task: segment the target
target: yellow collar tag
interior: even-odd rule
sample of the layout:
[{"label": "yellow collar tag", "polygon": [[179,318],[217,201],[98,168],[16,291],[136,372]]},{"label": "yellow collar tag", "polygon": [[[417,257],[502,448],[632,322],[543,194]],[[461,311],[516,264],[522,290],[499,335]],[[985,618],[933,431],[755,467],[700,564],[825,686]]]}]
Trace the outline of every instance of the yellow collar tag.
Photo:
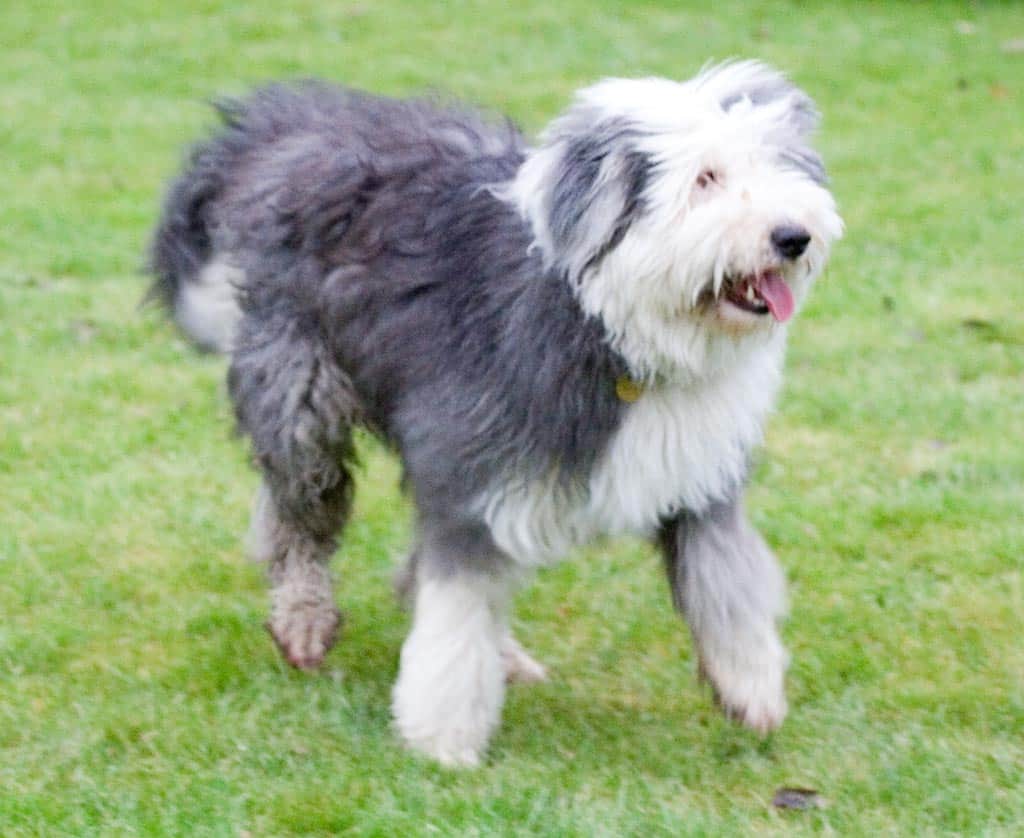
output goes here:
[{"label": "yellow collar tag", "polygon": [[615,383],[615,391],[618,398],[622,401],[628,403],[634,403],[640,398],[644,391],[643,385],[628,376],[620,376]]}]

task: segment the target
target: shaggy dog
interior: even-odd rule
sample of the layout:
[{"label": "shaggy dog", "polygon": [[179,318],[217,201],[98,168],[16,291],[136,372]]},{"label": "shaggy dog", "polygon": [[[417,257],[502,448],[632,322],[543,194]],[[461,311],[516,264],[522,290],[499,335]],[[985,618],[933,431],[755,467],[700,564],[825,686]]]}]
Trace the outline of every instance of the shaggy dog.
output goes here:
[{"label": "shaggy dog", "polygon": [[269,563],[272,606],[268,626],[285,659],[301,669],[316,667],[334,642],[340,622],[327,565],[351,505],[352,428],[365,425],[398,452],[418,513],[416,542],[405,575],[415,614],[392,697],[396,727],[407,745],[446,764],[476,765],[498,723],[507,680],[543,678],[545,670],[517,644],[509,629],[509,595],[528,573],[601,534],[636,533],[661,545],[676,606],[690,623],[700,668],[727,714],[760,732],[778,727],[787,710],[783,681],[788,658],[775,629],[785,601],[783,576],[769,548],[743,516],[741,497],[751,458],[779,385],[788,326],[843,227],[809,136],[818,119],[811,100],[779,74],[756,61],[713,66],[689,81],[609,79],[585,89],[530,147],[512,125],[438,103],[386,99],[315,82],[270,86],[220,107],[224,129],[193,150],[185,172],[171,185],[151,250],[152,290],[196,344],[230,353],[229,388],[241,430],[249,436],[263,475],[249,538],[255,556]]}]

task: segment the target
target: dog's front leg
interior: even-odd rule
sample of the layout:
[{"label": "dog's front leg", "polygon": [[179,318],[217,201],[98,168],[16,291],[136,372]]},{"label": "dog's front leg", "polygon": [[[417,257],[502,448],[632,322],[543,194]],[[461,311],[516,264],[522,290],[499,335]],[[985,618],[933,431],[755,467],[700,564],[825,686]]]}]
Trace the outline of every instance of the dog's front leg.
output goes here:
[{"label": "dog's front leg", "polygon": [[787,712],[783,678],[789,659],[777,633],[776,622],[785,611],[785,581],[774,555],[745,516],[739,500],[715,504],[700,516],[687,512],[664,524],[659,535],[675,604],[689,622],[699,660],[700,674],[709,681],[726,715],[763,734],[780,726]]},{"label": "dog's front leg", "polygon": [[416,564],[415,597],[413,627],[402,648],[399,676],[393,694],[393,709],[397,730],[408,746],[450,766],[477,766],[490,737],[499,722],[504,696],[506,675],[501,648],[507,632],[505,616],[510,586],[504,574],[492,574],[478,567],[463,568],[450,561],[432,561],[428,551],[422,551]]}]

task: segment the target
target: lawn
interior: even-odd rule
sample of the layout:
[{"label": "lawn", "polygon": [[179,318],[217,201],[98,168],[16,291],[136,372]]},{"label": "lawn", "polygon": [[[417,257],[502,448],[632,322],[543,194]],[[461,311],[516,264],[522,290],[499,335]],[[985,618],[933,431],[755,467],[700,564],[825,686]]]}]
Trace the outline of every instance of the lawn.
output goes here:
[{"label": "lawn", "polygon": [[[1019,835],[1024,829],[1024,132],[1024,6],[1008,3],[776,3],[532,2],[256,2],[93,0],[10,1],[0,11],[0,655],[0,835],[542,834],[579,836],[777,833]],[[324,76],[389,94],[442,90],[510,114],[532,131],[556,114],[576,87],[607,74],[689,76],[710,58],[757,56],[783,68],[817,99],[825,116],[820,142],[848,231],[792,334],[786,385],[750,490],[749,510],[788,570],[793,608],[783,631],[792,654],[789,721],[765,742],[721,719],[697,681],[688,635],[671,607],[655,551],[636,542],[604,543],[541,575],[518,600],[517,633],[554,674],[549,684],[511,690],[502,727],[480,771],[448,772],[402,752],[389,727],[388,698],[408,617],[393,600],[389,578],[410,534],[392,458],[365,439],[356,512],[335,565],[348,629],[319,675],[298,674],[283,664],[261,626],[266,607],[262,570],[244,561],[240,543],[257,477],[230,426],[222,359],[198,356],[152,311],[139,309],[142,258],[164,183],[180,162],[183,145],[212,123],[206,100],[271,77]],[[778,786],[811,786],[827,800],[823,809],[779,812],[770,803]]]}]

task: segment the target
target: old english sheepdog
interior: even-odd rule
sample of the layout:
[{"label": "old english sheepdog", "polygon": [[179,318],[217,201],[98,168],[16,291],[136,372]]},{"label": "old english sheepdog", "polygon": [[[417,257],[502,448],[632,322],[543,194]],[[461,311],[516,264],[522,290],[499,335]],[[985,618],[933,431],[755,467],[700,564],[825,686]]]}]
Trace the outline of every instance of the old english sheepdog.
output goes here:
[{"label": "old english sheepdog", "polygon": [[327,566],[352,502],[353,427],[366,426],[399,453],[418,514],[415,544],[403,579],[414,613],[393,695],[395,727],[407,745],[448,765],[476,765],[499,721],[507,680],[544,678],[545,670],[520,647],[510,631],[509,596],[530,571],[603,534],[637,534],[660,545],[675,603],[690,625],[700,669],[727,715],[760,732],[772,730],[784,719],[787,655],[775,627],[785,603],[784,579],[772,553],[744,515],[741,498],[751,459],[779,386],[788,326],[843,229],[819,157],[808,142],[818,119],[809,96],[761,62],[745,61],[710,67],[689,81],[607,79],[583,90],[530,146],[513,126],[446,103],[382,98],[317,82],[272,85],[218,107],[225,126],[192,150],[186,170],[170,187],[151,251],[152,292],[196,344],[230,354],[229,389],[241,430],[249,437],[263,476],[249,535],[254,556],[269,563],[272,635],[287,661],[303,670],[320,665],[341,624]]}]

